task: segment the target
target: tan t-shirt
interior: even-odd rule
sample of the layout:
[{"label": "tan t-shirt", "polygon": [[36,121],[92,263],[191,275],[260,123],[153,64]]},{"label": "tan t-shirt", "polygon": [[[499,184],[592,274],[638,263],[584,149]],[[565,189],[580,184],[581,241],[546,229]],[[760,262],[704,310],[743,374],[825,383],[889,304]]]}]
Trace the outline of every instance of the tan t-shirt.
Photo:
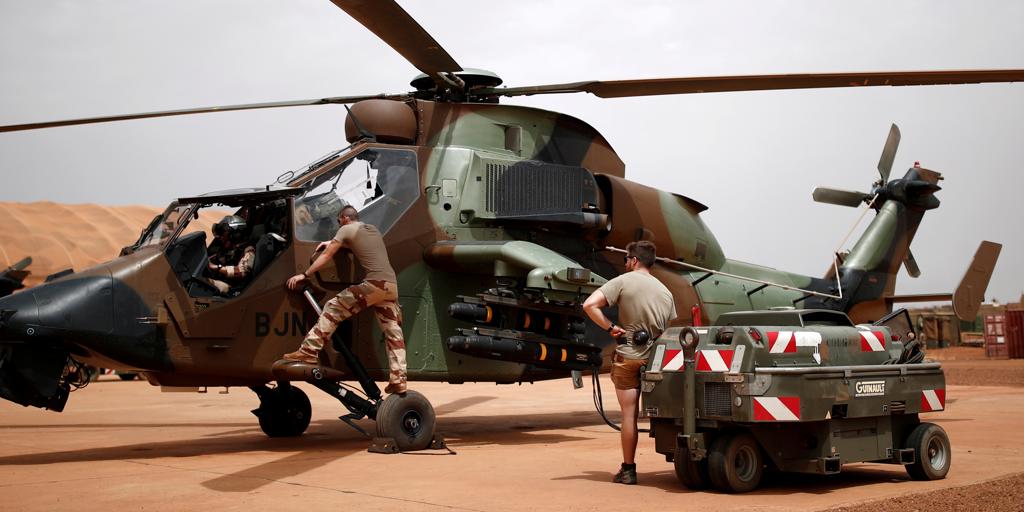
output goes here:
[{"label": "tan t-shirt", "polygon": [[634,345],[631,341],[617,346],[616,352],[628,359],[645,359],[655,340],[666,329],[670,321],[676,317],[676,311],[672,294],[660,281],[649,273],[633,271],[615,277],[599,288],[610,306],[618,306],[618,325],[631,333],[643,329],[651,333],[651,342],[640,346]]},{"label": "tan t-shirt", "polygon": [[375,226],[359,222],[353,222],[340,228],[333,240],[340,242],[344,248],[350,249],[366,272],[365,280],[382,280],[397,284],[396,275],[389,261],[385,243],[381,234]]}]

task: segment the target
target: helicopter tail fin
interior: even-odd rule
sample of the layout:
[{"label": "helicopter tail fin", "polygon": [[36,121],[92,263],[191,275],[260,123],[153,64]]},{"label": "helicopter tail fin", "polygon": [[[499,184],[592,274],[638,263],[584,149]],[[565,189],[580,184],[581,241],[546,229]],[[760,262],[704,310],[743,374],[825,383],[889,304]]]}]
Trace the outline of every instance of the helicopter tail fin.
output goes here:
[{"label": "helicopter tail fin", "polygon": [[978,248],[972,261],[965,274],[953,295],[953,308],[956,315],[961,321],[973,321],[978,313],[1002,246],[1001,244],[988,241],[982,241]]}]

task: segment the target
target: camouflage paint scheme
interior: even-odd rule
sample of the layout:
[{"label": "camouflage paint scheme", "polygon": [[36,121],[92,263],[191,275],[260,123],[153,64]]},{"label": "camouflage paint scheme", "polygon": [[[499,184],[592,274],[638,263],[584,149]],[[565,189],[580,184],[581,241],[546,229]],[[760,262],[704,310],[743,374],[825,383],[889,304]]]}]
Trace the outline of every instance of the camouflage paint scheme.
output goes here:
[{"label": "camouflage paint scheme", "polygon": [[[807,277],[728,259],[699,214],[707,208],[692,199],[625,180],[624,165],[605,139],[590,126],[574,117],[531,108],[484,103],[450,103],[408,98],[404,101],[373,99],[356,103],[351,110],[361,126],[376,136],[376,141],[361,140],[351,115],[346,123],[353,148],[287,184],[296,188],[369,148],[394,148],[415,152],[421,184],[419,196],[385,235],[393,268],[398,272],[410,380],[519,382],[568,376],[568,370],[466,356],[447,350],[443,340],[471,324],[449,317],[446,309],[460,296],[475,296],[494,286],[497,279],[511,279],[518,291],[534,289],[545,299],[577,304],[605,281],[622,272],[621,254],[602,249],[640,239],[656,242],[660,256],[722,271],[830,293],[835,280]],[[3,318],[2,337],[36,347],[62,347],[87,364],[143,372],[152,383],[169,386],[222,386],[257,385],[274,380],[269,368],[280,355],[295,349],[314,317],[300,295],[283,288],[286,278],[307,268],[317,242],[301,241],[287,232],[289,244],[235,299],[190,297],[169,266],[161,247],[145,247],[115,260],[0,300],[0,310],[13,311]],[[846,299],[842,301],[806,301],[807,305],[849,312],[856,322],[877,318],[887,310],[883,296],[892,292],[896,271],[924,211],[888,200],[841,268]],[[713,322],[721,313],[798,304],[802,293],[770,287],[753,292],[755,285],[739,280],[658,264],[653,271],[673,292],[680,315],[675,325],[689,325],[691,306],[699,306],[702,323]],[[523,175],[543,178],[545,171],[572,179],[583,192],[585,213],[534,215],[530,212],[505,215],[488,209],[488,167],[534,166]],[[385,380],[387,367],[383,337],[369,315],[360,315],[342,325],[340,331],[376,379]],[[360,277],[349,256],[340,255],[333,270],[321,271],[314,281],[321,302]],[[589,325],[585,339],[610,354],[613,340]],[[529,194],[581,194],[541,182]],[[588,282],[570,281],[565,274],[569,267],[590,269]],[[332,364],[344,371],[344,363],[328,348]],[[97,305],[93,298],[113,296]]]}]

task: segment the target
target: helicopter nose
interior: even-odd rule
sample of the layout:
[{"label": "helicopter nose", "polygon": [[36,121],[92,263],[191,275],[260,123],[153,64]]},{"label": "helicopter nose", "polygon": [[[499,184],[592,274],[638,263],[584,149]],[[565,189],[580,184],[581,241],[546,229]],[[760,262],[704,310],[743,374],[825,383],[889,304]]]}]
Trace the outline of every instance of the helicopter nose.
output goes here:
[{"label": "helicopter nose", "polygon": [[46,339],[60,339],[85,335],[98,335],[109,334],[113,327],[113,278],[108,270],[103,269],[85,276],[71,276],[5,297],[0,298],[0,341],[26,341]]},{"label": "helicopter nose", "polygon": [[27,291],[0,298],[0,341],[8,341],[23,340],[27,336],[34,335],[34,330],[30,333],[24,332],[32,325],[38,325],[38,308],[30,291]]}]

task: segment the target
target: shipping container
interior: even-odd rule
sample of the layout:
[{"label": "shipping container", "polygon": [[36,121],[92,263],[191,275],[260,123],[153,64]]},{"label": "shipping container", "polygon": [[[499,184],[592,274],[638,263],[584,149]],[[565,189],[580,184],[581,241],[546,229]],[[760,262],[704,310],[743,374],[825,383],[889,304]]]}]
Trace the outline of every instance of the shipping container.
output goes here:
[{"label": "shipping container", "polygon": [[985,349],[986,357],[997,359],[1005,359],[1009,357],[1009,352],[1007,340],[1005,334],[1005,318],[1004,314],[986,314],[984,318],[984,327]]},{"label": "shipping container", "polygon": [[1018,304],[1008,306],[1005,316],[1004,329],[1005,339],[1008,351],[1008,357],[1012,359],[1024,359],[1024,305]]}]

